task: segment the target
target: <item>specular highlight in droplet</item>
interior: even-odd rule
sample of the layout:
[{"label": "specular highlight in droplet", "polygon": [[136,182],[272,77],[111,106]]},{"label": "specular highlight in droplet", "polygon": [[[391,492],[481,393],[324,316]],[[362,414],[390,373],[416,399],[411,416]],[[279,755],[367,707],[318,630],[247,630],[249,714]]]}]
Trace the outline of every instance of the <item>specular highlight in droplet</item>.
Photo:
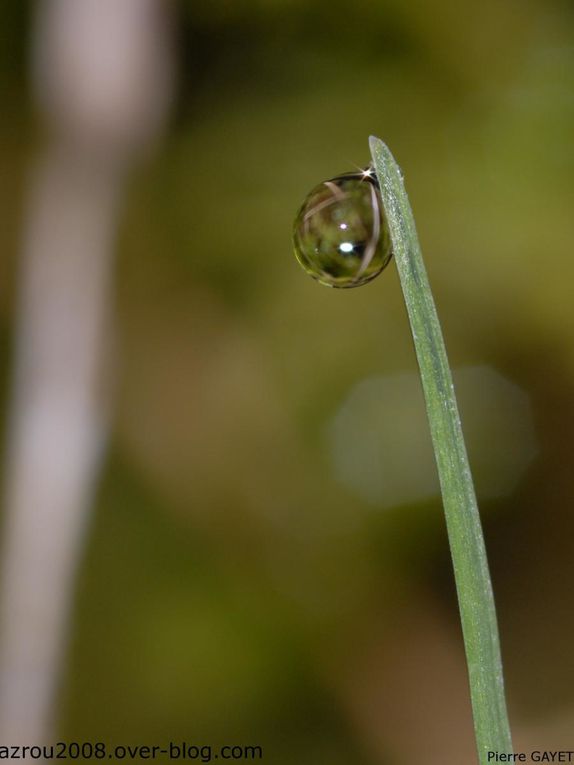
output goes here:
[{"label": "specular highlight in droplet", "polygon": [[296,217],[293,233],[295,252],[298,261],[307,273],[324,285],[341,288],[356,287],[371,281],[385,268],[392,256],[391,240],[376,178],[372,170],[368,167],[365,171],[343,174],[320,184],[311,191],[304,201]]}]

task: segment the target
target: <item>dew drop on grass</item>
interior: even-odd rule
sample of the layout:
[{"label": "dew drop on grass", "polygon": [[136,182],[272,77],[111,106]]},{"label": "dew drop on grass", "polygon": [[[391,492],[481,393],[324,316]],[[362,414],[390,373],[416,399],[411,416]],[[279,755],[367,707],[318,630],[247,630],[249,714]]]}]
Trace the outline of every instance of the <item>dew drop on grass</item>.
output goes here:
[{"label": "dew drop on grass", "polygon": [[305,199],[296,217],[293,233],[295,252],[298,261],[307,273],[324,285],[341,288],[355,287],[367,283],[377,276],[390,261],[392,254],[391,240],[376,178],[371,168],[362,171],[344,174],[317,185]]}]

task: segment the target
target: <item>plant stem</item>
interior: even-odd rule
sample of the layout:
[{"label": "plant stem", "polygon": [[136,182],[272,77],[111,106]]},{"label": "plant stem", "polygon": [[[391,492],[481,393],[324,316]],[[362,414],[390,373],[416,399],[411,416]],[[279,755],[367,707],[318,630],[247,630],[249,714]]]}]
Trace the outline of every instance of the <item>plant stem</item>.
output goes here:
[{"label": "plant stem", "polygon": [[452,379],[440,326],[423,260],[410,204],[404,186],[401,172],[388,147],[376,137],[370,137],[370,148],[380,187],[393,245],[393,249],[413,335],[439,477],[454,570],[467,662],[476,741],[481,765],[487,763],[487,751],[512,752],[512,744],[507,714],[495,607],[480,519]]}]

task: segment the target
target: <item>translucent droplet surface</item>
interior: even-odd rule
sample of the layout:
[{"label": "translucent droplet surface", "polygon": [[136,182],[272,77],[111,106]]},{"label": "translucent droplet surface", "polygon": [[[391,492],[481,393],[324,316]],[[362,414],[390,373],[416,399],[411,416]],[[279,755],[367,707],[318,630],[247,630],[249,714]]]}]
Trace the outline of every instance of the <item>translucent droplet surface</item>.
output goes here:
[{"label": "translucent droplet surface", "polygon": [[374,171],[368,170],[341,175],[320,184],[311,191],[304,201],[297,215],[294,226],[294,246],[297,259],[307,273],[324,285],[341,288],[355,287],[369,282],[381,272],[391,259],[392,251],[389,232]]}]

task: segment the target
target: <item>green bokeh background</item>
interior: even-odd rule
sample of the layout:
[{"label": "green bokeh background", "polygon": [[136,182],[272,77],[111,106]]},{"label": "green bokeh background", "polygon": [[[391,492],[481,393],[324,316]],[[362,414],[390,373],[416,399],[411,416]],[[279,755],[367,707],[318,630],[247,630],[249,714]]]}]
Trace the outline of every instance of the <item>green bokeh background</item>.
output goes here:
[{"label": "green bokeh background", "polygon": [[[574,748],[574,664],[572,660],[574,572],[574,290],[574,12],[570,3],[548,0],[328,2],[324,0],[189,1],[178,5],[179,85],[170,128],[154,158],[133,177],[121,225],[115,286],[118,380],[113,432],[78,587],[73,635],[60,714],[60,737],[71,740],[261,744],[271,765],[407,765],[472,762],[473,744],[463,655],[446,536],[438,496],[381,507],[342,483],[329,457],[328,426],[353,387],[368,377],[416,372],[415,361],[395,268],[362,289],[326,290],[304,275],[291,253],[292,220],[305,194],[319,181],[368,163],[368,135],[385,139],[403,167],[452,365],[491,367],[527,395],[537,439],[537,454],[503,497],[479,496],[499,612],[511,718],[518,748]],[[26,176],[42,136],[26,80],[31,6],[18,0],[3,0],[0,10],[0,221],[0,357],[5,415],[11,361],[15,286]],[[471,464],[492,447],[485,438],[471,449]],[[471,400],[462,419],[473,418]]]}]

